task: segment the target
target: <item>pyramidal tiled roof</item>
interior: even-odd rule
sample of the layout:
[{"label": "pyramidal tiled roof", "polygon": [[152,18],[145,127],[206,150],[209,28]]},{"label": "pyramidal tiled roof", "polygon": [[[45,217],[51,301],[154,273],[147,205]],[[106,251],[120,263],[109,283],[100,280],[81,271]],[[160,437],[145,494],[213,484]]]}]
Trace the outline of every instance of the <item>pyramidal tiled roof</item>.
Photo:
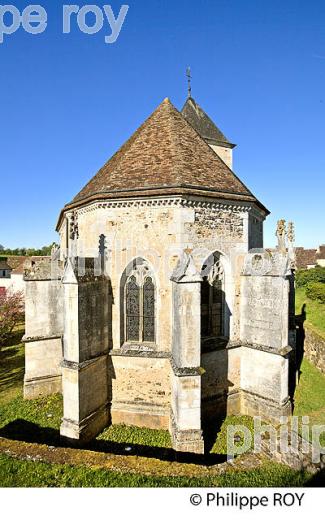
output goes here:
[{"label": "pyramidal tiled roof", "polygon": [[100,170],[76,196],[70,204],[66,205],[63,211],[78,206],[95,199],[124,197],[129,196],[139,196],[191,193],[245,201],[255,201],[263,210],[268,211],[257,200],[248,189],[210,147],[172,104],[169,99],[165,99],[152,114]]},{"label": "pyramidal tiled roof", "polygon": [[196,102],[192,97],[189,97],[186,102],[181,112],[187,121],[200,135],[201,137],[209,142],[224,145],[232,148],[236,145],[231,144],[230,142],[215,124],[200,106]]}]

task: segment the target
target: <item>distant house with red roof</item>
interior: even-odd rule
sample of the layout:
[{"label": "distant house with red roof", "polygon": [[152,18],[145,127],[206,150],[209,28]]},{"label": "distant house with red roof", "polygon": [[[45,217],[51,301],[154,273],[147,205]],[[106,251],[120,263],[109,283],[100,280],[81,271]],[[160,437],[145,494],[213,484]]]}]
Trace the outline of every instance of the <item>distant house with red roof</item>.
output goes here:
[{"label": "distant house with red roof", "polygon": [[25,294],[25,283],[23,278],[25,269],[31,268],[33,265],[46,257],[42,256],[35,256],[31,257],[25,256],[9,256],[7,257],[3,257],[0,261],[0,295],[7,292],[8,290],[15,292],[21,291]]},{"label": "distant house with red roof", "polygon": [[315,266],[320,266],[325,267],[325,244],[318,246],[318,249],[307,249],[300,247],[295,248],[296,260],[296,264],[298,269],[309,269],[317,267]]}]

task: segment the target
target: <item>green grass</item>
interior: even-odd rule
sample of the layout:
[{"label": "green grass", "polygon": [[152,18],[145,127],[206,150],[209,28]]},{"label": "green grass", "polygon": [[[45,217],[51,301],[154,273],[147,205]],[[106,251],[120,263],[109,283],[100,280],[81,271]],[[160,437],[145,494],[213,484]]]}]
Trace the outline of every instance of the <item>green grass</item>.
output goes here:
[{"label": "green grass", "polygon": [[168,431],[150,429],[123,425],[112,425],[105,429],[97,438],[99,440],[103,440],[109,442],[122,443],[165,448],[171,448],[171,438]]},{"label": "green grass", "polygon": [[263,466],[254,470],[239,472],[232,472],[223,475],[199,478],[177,477],[153,477],[131,474],[123,474],[102,469],[93,469],[81,466],[77,467],[59,464],[49,464],[41,462],[16,460],[5,455],[0,455],[0,479],[2,487],[212,487],[216,486],[225,487],[255,487],[268,485],[273,487],[286,486],[302,486],[308,482],[310,474],[296,472],[282,465],[267,463]]},{"label": "green grass", "polygon": [[306,359],[304,359],[301,366],[301,376],[295,394],[295,407],[294,414],[302,416],[310,414],[325,408],[325,378],[323,374]]},{"label": "green grass", "polygon": [[[37,428],[37,438],[39,442],[53,438],[57,438],[62,415],[62,396],[56,395],[31,401],[23,400],[23,393],[24,359],[24,345],[20,342],[24,332],[22,324],[20,324],[13,333],[11,339],[5,346],[1,347],[0,354],[0,429],[11,423],[14,434],[24,436],[29,435],[33,435]],[[24,431],[20,431],[20,426],[24,420]],[[16,426],[12,423],[16,422]]]},{"label": "green grass", "polygon": [[32,441],[36,438],[39,443],[44,443],[48,444],[57,442],[59,438],[59,430],[62,416],[63,406],[61,395],[53,395],[48,397],[32,400],[24,400],[21,392],[10,402],[0,405],[0,436],[2,428],[6,427],[7,432],[14,438],[28,441]]},{"label": "green grass", "polygon": [[[294,415],[299,416],[308,416],[310,426],[317,425],[325,425],[325,376],[304,357],[301,367],[301,374],[299,384],[295,393],[295,402]],[[303,305],[305,305],[306,318],[305,325],[316,332],[325,339],[325,305],[317,301],[309,299],[306,295],[304,286],[296,289],[296,314],[301,314]],[[322,445],[325,445],[325,433],[323,433],[320,438]]]},{"label": "green grass", "polygon": [[226,473],[215,478],[214,485],[219,487],[300,487],[308,484],[310,477],[309,473],[295,471],[286,466],[270,462],[266,462],[261,467],[247,471],[233,472]]},{"label": "green grass", "polygon": [[309,327],[317,332],[323,337],[325,338],[325,305],[317,301],[311,300],[306,296],[304,287],[296,288],[296,313],[297,315],[301,314],[303,305],[306,305],[305,312],[306,310],[306,320],[305,324]]},{"label": "green grass", "polygon": [[12,336],[12,339],[7,345],[0,347],[0,405],[4,403],[9,402],[14,398],[21,393],[22,383],[24,372],[24,345],[20,342],[24,332],[22,326],[21,326],[16,328],[16,329]]},{"label": "green grass", "polygon": [[[296,389],[295,396],[295,400],[294,415],[300,417],[309,416],[309,426],[318,425],[325,425],[325,378],[323,374],[306,359],[304,359],[301,366],[301,373],[299,383]],[[325,446],[325,432],[319,437],[323,446]]]},{"label": "green grass", "polygon": [[220,430],[217,434],[216,440],[211,450],[211,453],[227,455],[228,454],[227,445],[227,430],[228,426],[234,426],[238,427],[238,432],[233,433],[242,439],[235,442],[235,446],[242,446],[243,433],[241,427],[243,427],[249,430],[252,435],[254,428],[254,422],[252,417],[246,416],[227,416],[221,426]]},{"label": "green grass", "polygon": [[41,462],[16,460],[5,455],[0,455],[0,481],[2,487],[188,487],[199,487],[213,485],[210,479],[179,477],[152,477],[135,474],[128,474],[110,471],[103,469],[93,469],[83,466],[73,466],[58,464],[50,464]]}]

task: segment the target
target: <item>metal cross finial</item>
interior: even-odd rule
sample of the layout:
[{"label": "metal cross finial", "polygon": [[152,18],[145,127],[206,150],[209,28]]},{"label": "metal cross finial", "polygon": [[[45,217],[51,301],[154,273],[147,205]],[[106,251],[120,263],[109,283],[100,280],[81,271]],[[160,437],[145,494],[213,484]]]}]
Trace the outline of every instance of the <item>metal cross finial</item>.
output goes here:
[{"label": "metal cross finial", "polygon": [[191,74],[191,70],[189,66],[188,68],[187,66],[186,75],[188,79],[188,97],[191,98],[191,78],[192,80]]}]

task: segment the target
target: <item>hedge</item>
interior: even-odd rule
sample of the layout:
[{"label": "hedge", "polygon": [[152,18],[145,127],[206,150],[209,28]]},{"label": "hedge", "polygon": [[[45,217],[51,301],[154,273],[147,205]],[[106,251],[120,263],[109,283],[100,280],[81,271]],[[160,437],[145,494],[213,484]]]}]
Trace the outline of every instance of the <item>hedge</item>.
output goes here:
[{"label": "hedge", "polygon": [[296,273],[296,283],[297,287],[303,287],[312,282],[318,282],[324,284],[325,284],[325,267],[316,267],[311,269],[305,270],[298,270]]},{"label": "hedge", "polygon": [[320,302],[325,304],[325,283],[317,282],[311,282],[306,285],[306,296],[312,300],[316,300]]}]

